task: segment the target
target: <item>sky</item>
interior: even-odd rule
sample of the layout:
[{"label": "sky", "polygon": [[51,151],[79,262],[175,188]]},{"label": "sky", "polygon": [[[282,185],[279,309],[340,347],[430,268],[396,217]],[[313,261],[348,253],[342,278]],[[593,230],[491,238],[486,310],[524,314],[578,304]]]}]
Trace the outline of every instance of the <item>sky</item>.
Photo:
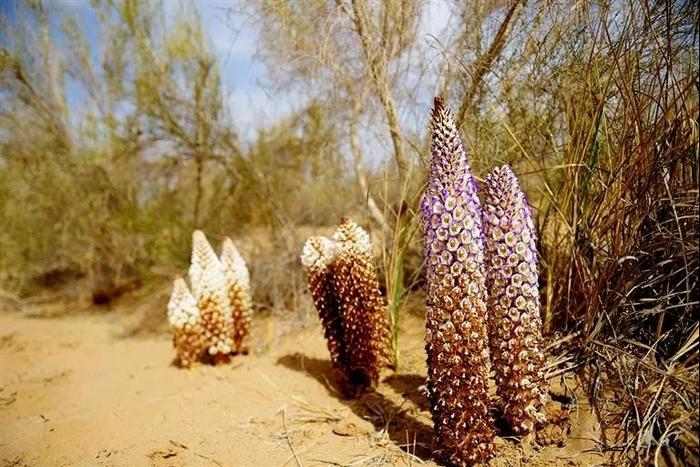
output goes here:
[{"label": "sky", "polygon": [[[257,57],[258,27],[236,11],[237,2],[220,0],[195,0],[195,4],[201,16],[203,29],[209,40],[213,50],[219,59],[224,91],[234,123],[243,140],[252,141],[256,133],[256,129],[270,124],[304,105],[304,97],[292,92],[273,94],[265,84],[268,80],[268,72],[264,63]],[[90,43],[98,45],[101,39],[99,25],[88,0],[54,0],[46,4],[70,15],[77,19]],[[447,23],[449,17],[446,2],[442,0],[431,0],[419,32],[424,36],[433,35],[438,36]],[[79,107],[86,97],[77,84],[69,80],[67,84],[67,98],[71,107]],[[0,0],[0,13],[12,23],[16,20],[16,0]],[[163,5],[166,11],[166,17],[175,15],[182,6],[177,0],[164,0]],[[99,47],[94,47],[94,61],[99,61]]]},{"label": "sky", "polygon": [[223,81],[228,103],[237,126],[243,137],[249,139],[254,136],[255,128],[273,122],[304,104],[292,95],[280,96],[272,95],[264,84],[268,79],[267,67],[256,55],[256,45],[258,38],[258,28],[245,18],[229,9],[232,2],[226,1],[196,0],[197,7],[202,17],[203,29],[208,36],[215,53],[219,58]]},{"label": "sky", "polygon": [[[234,114],[240,129],[244,136],[252,137],[255,126],[261,123],[271,123],[293,110],[305,105],[303,99],[290,93],[273,95],[264,84],[268,78],[266,66],[256,57],[256,46],[258,35],[258,28],[240,15],[233,14],[227,17],[227,8],[232,2],[228,1],[196,0],[207,33],[214,49],[219,58],[226,89],[230,90],[229,101],[232,109],[236,109]],[[438,36],[445,27],[449,18],[448,3],[444,0],[434,0],[429,2],[421,29],[421,35],[426,36],[431,35]]]}]

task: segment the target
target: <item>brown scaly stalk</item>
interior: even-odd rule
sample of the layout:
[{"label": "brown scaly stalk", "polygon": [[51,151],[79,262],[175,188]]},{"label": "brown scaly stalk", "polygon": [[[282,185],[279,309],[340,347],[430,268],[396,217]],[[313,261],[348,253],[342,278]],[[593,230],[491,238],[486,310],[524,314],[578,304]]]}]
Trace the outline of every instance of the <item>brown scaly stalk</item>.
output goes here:
[{"label": "brown scaly stalk", "polygon": [[226,287],[231,308],[232,323],[231,336],[233,343],[233,352],[238,353],[248,353],[248,341],[250,333],[252,306],[249,273],[246,264],[231,239],[226,237],[222,245],[221,262],[226,282]]},{"label": "brown scaly stalk", "polygon": [[490,293],[488,303],[490,312],[489,323],[490,343],[498,393],[502,401],[505,418],[515,435],[525,435],[531,432],[537,423],[543,423],[546,419],[540,411],[547,397],[544,375],[545,358],[543,352],[537,265],[536,235],[530,207],[514,173],[508,165],[493,168],[485,179],[484,233],[487,240],[486,247],[487,283]]},{"label": "brown scaly stalk", "polygon": [[178,362],[182,367],[189,368],[201,358],[203,352],[202,345],[202,326],[200,312],[196,302],[183,278],[178,276],[174,281],[172,294],[167,307],[168,319],[173,337],[173,344],[177,354]]},{"label": "brown scaly stalk", "polygon": [[222,265],[202,231],[194,231],[193,236],[193,245],[191,263],[189,273],[193,296],[194,296],[201,314],[203,331],[203,344],[207,352],[215,363],[229,361],[229,355],[233,349],[231,308],[227,294],[224,275]]},{"label": "brown scaly stalk", "polygon": [[350,383],[355,385],[348,390],[357,394],[366,389],[377,385],[380,370],[387,362],[388,324],[384,314],[385,306],[380,291],[376,270],[372,264],[371,245],[368,234],[359,226],[347,218],[343,218],[340,225],[333,238],[340,243],[340,252],[335,261],[335,286],[340,304],[345,340],[346,351],[351,372]]},{"label": "brown scaly stalk", "polygon": [[488,393],[489,363],[484,255],[482,229],[482,213],[473,176],[451,113],[440,98],[436,98],[431,119],[431,163],[428,184],[420,205],[424,229],[427,286],[426,345],[428,372],[428,386],[437,445],[436,454],[449,464],[463,466],[488,461],[494,454],[494,422],[489,412],[490,401]]},{"label": "brown scaly stalk", "polygon": [[311,237],[305,244],[302,256],[302,263],[306,269],[310,289],[323,326],[338,386],[345,397],[355,397],[367,389],[377,385],[380,368],[386,363],[386,347],[387,327],[384,315],[384,307],[375,270],[371,260],[371,244],[365,231],[345,217],[331,240],[324,237]]},{"label": "brown scaly stalk", "polygon": [[337,245],[333,241],[321,236],[315,236],[308,239],[303,248],[301,260],[307,272],[307,279],[312,298],[320,318],[330,355],[336,381],[341,389],[347,387],[349,370],[344,345],[344,331],[341,320],[340,307],[334,284],[334,261],[337,254]]}]

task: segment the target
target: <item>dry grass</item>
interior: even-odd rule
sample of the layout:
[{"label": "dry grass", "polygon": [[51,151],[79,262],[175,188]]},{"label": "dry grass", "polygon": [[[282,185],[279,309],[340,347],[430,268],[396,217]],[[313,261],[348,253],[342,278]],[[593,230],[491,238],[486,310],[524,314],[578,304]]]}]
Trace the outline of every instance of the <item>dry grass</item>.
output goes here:
[{"label": "dry grass", "polygon": [[[681,17],[669,17],[670,5],[644,3],[631,8],[623,20],[624,32],[612,31],[613,23],[603,22],[592,33],[596,43],[583,66],[590,71],[585,80],[569,84],[576,87],[566,101],[566,121],[569,135],[560,166],[558,184],[544,183],[546,193],[540,214],[547,294],[547,321],[551,329],[567,329],[580,332],[578,343],[582,358],[598,370],[590,381],[589,397],[599,408],[607,427],[623,427],[622,431],[603,439],[604,447],[642,462],[651,462],[664,453],[672,463],[697,460],[697,440],[698,420],[694,414],[698,395],[697,327],[698,257],[698,116],[697,73],[679,73],[687,56],[682,46],[697,42],[697,33],[689,34]],[[674,446],[676,450],[661,450],[660,446]]]}]

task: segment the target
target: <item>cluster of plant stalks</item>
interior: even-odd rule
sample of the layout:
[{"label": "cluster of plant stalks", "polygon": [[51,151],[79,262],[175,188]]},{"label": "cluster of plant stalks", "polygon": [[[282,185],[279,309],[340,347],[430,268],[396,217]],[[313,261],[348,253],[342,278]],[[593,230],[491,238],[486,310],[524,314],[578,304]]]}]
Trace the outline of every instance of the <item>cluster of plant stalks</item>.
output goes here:
[{"label": "cluster of plant stalks", "polygon": [[421,214],[424,230],[427,296],[426,327],[426,346],[429,390],[438,456],[450,465],[469,465],[487,461],[494,456],[494,422],[488,390],[490,373],[493,368],[503,419],[516,435],[527,435],[546,420],[541,407],[548,401],[545,381],[537,265],[538,257],[532,211],[515,175],[508,166],[494,167],[484,180],[482,202],[478,196],[478,188],[452,114],[441,97],[436,97],[430,120],[431,145],[430,171],[426,189],[421,201]]},{"label": "cluster of plant stalks", "polygon": [[167,314],[179,363],[183,367],[190,367],[197,362],[225,363],[229,361],[231,354],[248,354],[251,320],[250,277],[246,264],[230,238],[224,238],[219,258],[202,232],[197,230],[193,234],[191,262],[189,270],[189,288],[183,277],[177,277],[174,282],[173,289],[167,309]]}]

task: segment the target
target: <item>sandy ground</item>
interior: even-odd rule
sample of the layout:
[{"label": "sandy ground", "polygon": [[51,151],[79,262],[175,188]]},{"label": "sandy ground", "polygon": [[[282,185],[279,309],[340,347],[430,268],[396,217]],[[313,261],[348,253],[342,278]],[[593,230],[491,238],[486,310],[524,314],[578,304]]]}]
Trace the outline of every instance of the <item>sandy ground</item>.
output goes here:
[{"label": "sandy ground", "polygon": [[[432,424],[422,387],[425,375],[421,322],[416,317],[404,323],[402,335],[402,367],[398,373],[386,372],[379,390],[356,401],[342,401],[332,387],[329,361],[318,322],[277,339],[263,339],[261,335],[276,333],[274,322],[258,325],[256,340],[267,343],[248,356],[236,357],[229,366],[202,366],[185,371],[172,366],[173,353],[168,336],[142,338],[124,337],[124,327],[118,314],[49,319],[30,318],[14,311],[0,314],[0,466],[102,466],[186,466],[437,465],[430,454]],[[544,428],[535,447],[506,438],[497,438],[498,456],[493,465],[594,465],[605,460],[594,451],[595,419],[585,405],[576,403],[575,393],[556,383],[558,393],[551,409],[555,423]]]}]

